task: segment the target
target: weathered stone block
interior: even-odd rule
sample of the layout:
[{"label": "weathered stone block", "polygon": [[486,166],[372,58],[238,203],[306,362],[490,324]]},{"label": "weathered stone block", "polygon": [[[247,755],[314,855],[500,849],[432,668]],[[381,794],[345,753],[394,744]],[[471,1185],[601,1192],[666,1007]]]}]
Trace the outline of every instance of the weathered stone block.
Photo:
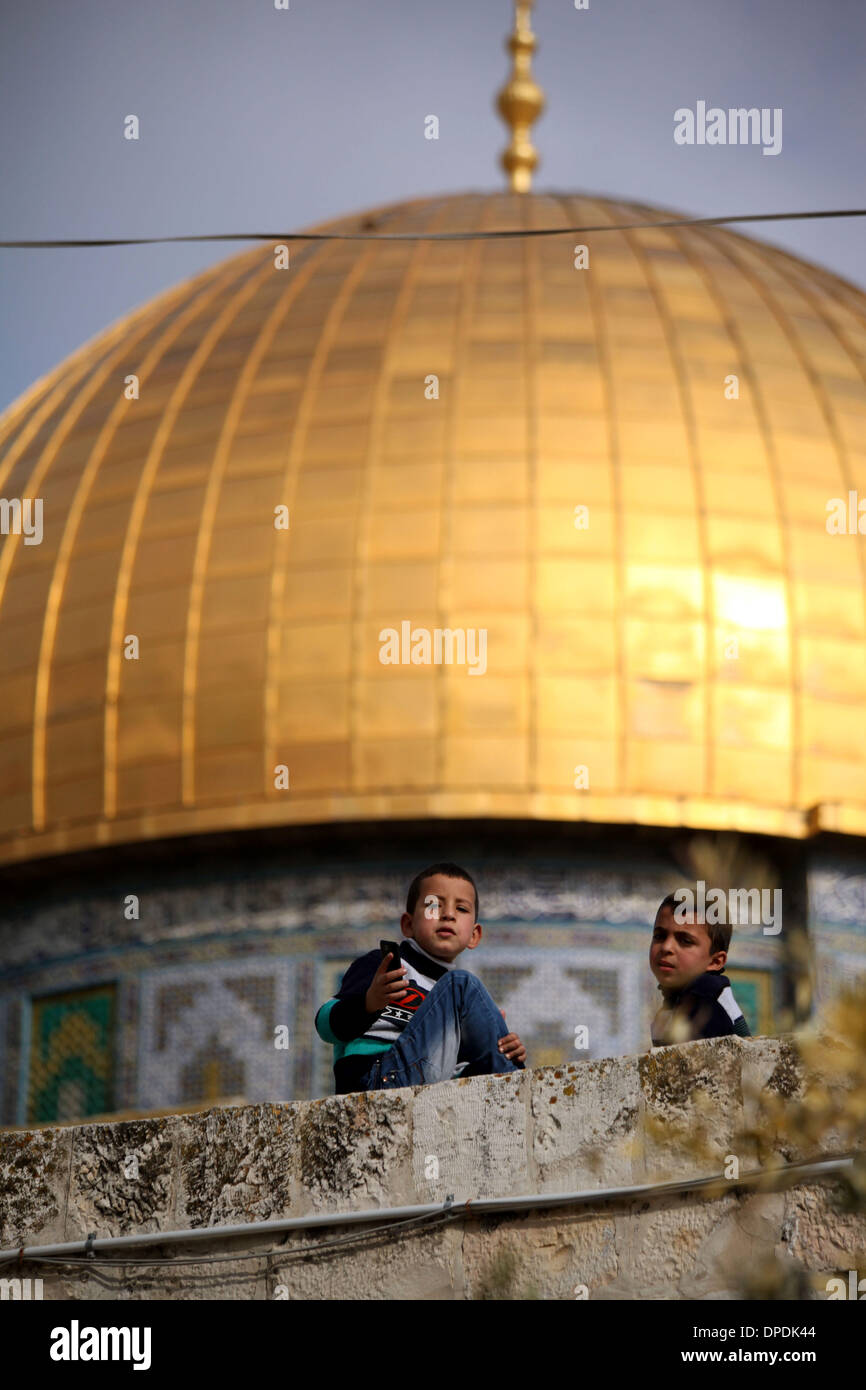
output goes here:
[{"label": "weathered stone block", "polygon": [[636,1059],[643,1104],[646,1180],[661,1182],[700,1176],[722,1171],[726,1155],[735,1154],[743,1120],[741,1084],[742,1039],[731,1037],[691,1042],[657,1049]]},{"label": "weathered stone block", "polygon": [[293,1192],[298,1180],[296,1119],[297,1105],[261,1105],[247,1107],[217,1108],[207,1112],[174,1119],[178,1153],[178,1189],[175,1223],[180,1228],[276,1219],[294,1214]]},{"label": "weathered stone block", "polygon": [[388,1092],[364,1092],[306,1103],[298,1107],[297,1126],[301,1191],[299,1205],[301,1210],[348,1210],[371,1206],[402,1205],[413,1198],[410,1121],[413,1092],[411,1088]]},{"label": "weathered stone block", "polygon": [[532,1150],[539,1190],[564,1191],[633,1184],[643,1180],[643,1145],[640,1127],[641,1092],[634,1058],[621,1058],[573,1063],[536,1070],[531,1073]]},{"label": "weathered stone block", "polygon": [[[353,1244],[312,1255],[308,1261],[296,1257],[281,1263],[279,1253],[274,1258],[268,1280],[268,1296],[270,1300],[421,1301],[449,1301],[464,1297],[461,1250],[463,1238],[461,1226],[443,1225],[434,1230],[412,1229],[353,1232],[358,1239]],[[316,1233],[292,1232],[286,1243],[294,1248],[306,1243],[313,1252],[319,1242],[347,1237],[354,1229],[346,1227]]]},{"label": "weathered stone block", "polygon": [[569,1300],[598,1298],[616,1280],[618,1268],[614,1221],[610,1213],[581,1212],[576,1222],[575,1211],[567,1213],[559,1209],[508,1216],[481,1216],[467,1225],[462,1248],[467,1298],[478,1300]]},{"label": "weathered stone block", "polygon": [[173,1169],[173,1149],[170,1123],[165,1117],[115,1124],[85,1125],[71,1129],[72,1150],[67,1215],[64,1238],[68,1240],[84,1239],[90,1232],[105,1236],[163,1229],[171,1225]]},{"label": "weathered stone block", "polygon": [[775,1097],[786,1107],[802,1098],[804,1075],[802,1060],[790,1039],[786,1038],[760,1039],[760,1046],[744,1048],[741,1066],[741,1083],[743,1106],[743,1126],[746,1131],[760,1130],[761,1146],[752,1138],[746,1139],[738,1148],[745,1168],[757,1167],[761,1158],[760,1148],[775,1150],[785,1162],[796,1162],[807,1156],[808,1145],[780,1135],[778,1125],[770,1121],[766,1101]]},{"label": "weathered stone block", "polygon": [[16,1131],[0,1135],[0,1240],[5,1248],[32,1242],[37,1234],[45,1244],[63,1240],[66,1215],[66,1203],[72,1148],[71,1130]]},{"label": "weathered stone block", "polygon": [[453,1081],[414,1089],[412,1103],[414,1199],[419,1202],[444,1200],[449,1193],[462,1200],[528,1191],[526,1108],[530,1073],[521,1072]]},{"label": "weathered stone block", "polygon": [[830,1181],[800,1185],[784,1193],[784,1216],[780,1237],[787,1253],[809,1271],[826,1272],[828,1277],[853,1269],[858,1270],[861,1277],[866,1277],[866,1215],[844,1209],[841,1186]]}]

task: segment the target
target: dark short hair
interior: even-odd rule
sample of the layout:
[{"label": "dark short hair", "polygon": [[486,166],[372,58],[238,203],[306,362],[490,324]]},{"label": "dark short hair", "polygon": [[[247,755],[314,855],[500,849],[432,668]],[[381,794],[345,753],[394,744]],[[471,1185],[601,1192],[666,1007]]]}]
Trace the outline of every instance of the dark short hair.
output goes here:
[{"label": "dark short hair", "polygon": [[[729,952],[733,924],[729,922],[719,922],[709,923],[700,920],[695,912],[696,922],[704,926],[708,933],[712,952],[722,951]],[[656,922],[659,915],[665,908],[670,908],[672,915],[681,904],[678,901],[676,892],[668,895],[661,903],[656,913]],[[696,897],[694,887],[692,890],[693,902]]]},{"label": "dark short hair", "polygon": [[413,914],[417,904],[423,882],[427,879],[436,875],[443,875],[449,878],[466,880],[471,884],[475,894],[475,919],[477,923],[479,916],[479,900],[477,887],[473,878],[467,871],[456,864],[451,862],[441,862],[432,865],[415,876],[410,885],[407,896],[406,909],[408,913]]}]

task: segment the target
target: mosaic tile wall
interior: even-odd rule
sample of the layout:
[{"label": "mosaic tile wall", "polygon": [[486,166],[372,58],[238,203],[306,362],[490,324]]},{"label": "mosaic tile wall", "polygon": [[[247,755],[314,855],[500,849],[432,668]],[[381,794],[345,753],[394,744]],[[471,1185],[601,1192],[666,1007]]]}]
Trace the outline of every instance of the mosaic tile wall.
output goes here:
[{"label": "mosaic tile wall", "polygon": [[254,965],[235,963],[199,967],[181,966],[144,972],[141,978],[139,998],[138,1069],[135,1103],[138,1108],[156,1109],[237,1095],[253,1102],[293,1098],[292,1056],[296,1043],[294,1032],[292,969],[288,959]]},{"label": "mosaic tile wall", "polygon": [[815,954],[815,1005],[818,1012],[823,1012],[834,996],[844,984],[866,973],[866,864],[862,859],[839,855],[815,865],[808,874],[810,931]]},{"label": "mosaic tile wall", "polygon": [[74,1119],[82,1115],[108,1113],[114,1108],[114,1056],[116,993],[114,986],[109,984],[94,989],[44,996],[33,1001],[31,1015],[31,1031],[27,1105],[27,1116],[36,1122]]},{"label": "mosaic tile wall", "polygon": [[[0,1123],[4,1122],[3,1118],[14,1105],[15,1097],[15,1078],[6,1074],[5,1064],[11,1055],[14,1035],[10,1025],[10,1001],[0,996]],[[7,1103],[7,1097],[11,1097],[11,1105]]]},{"label": "mosaic tile wall", "polygon": [[[627,955],[621,950],[594,950],[582,945],[578,951],[549,948],[540,953],[531,947],[495,951],[490,960],[480,960],[474,970],[505,1014],[510,1028],[521,1036],[536,1066],[550,1065],[579,1057],[624,1055],[645,1049],[646,1043],[641,1034],[644,1012],[641,994],[641,965],[637,953]],[[575,1049],[575,1029],[585,1026],[587,1048]]]},{"label": "mosaic tile wall", "polygon": [[[104,1046],[112,1057],[110,1103],[114,1111],[162,1109],[226,1098],[287,1101],[329,1094],[333,1091],[332,1050],[313,1033],[314,1011],[332,993],[350,961],[393,932],[417,858],[396,857],[364,868],[336,857],[332,865],[304,868],[234,865],[224,855],[208,870],[171,882],[154,871],[149,887],[140,867],[100,881],[98,891],[65,892],[0,913],[0,1124],[20,1124],[35,1118],[32,1078],[45,999],[87,991],[111,989],[113,1004]],[[481,978],[526,1044],[531,1065],[646,1051],[658,994],[647,964],[651,922],[677,873],[630,853],[619,858],[630,870],[550,857],[519,864],[507,852],[467,857],[479,881],[484,936],[480,947],[460,960]],[[830,994],[847,972],[866,968],[866,864],[860,874],[828,862],[812,870],[809,887],[821,992]],[[771,1032],[779,999],[781,939],[744,930],[737,936],[728,971],[752,1032]],[[122,907],[129,892],[140,895],[140,917],[130,922]],[[68,1085],[55,1115],[61,1119],[77,1093]],[[575,1050],[575,1026],[588,1027],[588,1048]],[[93,1038],[82,1037],[80,1062],[93,1061]],[[290,1046],[275,1046],[277,1028]]]}]

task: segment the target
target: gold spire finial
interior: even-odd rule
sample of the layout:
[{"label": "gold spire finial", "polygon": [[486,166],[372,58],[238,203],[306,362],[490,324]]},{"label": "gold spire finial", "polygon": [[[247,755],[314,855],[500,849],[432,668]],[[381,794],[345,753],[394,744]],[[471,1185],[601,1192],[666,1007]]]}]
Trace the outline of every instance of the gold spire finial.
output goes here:
[{"label": "gold spire finial", "polygon": [[513,64],[510,78],[498,94],[497,101],[498,110],[511,129],[511,142],[500,157],[500,162],[508,175],[512,191],[529,192],[532,175],[539,162],[539,156],[529,137],[530,127],[544,109],[544,95],[532,78],[530,66],[536,40],[530,26],[530,16],[533,0],[515,0],[515,27],[505,44],[512,54]]}]

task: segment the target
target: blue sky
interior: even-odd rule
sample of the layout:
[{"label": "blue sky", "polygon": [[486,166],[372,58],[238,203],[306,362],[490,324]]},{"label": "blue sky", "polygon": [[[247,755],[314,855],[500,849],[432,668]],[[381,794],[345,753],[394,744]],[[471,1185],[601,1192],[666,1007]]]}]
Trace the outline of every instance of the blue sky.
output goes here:
[{"label": "blue sky", "polygon": [[[0,239],[144,235],[296,228],[380,203],[440,193],[505,187],[497,159],[507,137],[492,102],[509,69],[503,42],[512,24],[512,0],[290,0],[289,11],[274,10],[273,0],[43,0],[4,8],[0,30]],[[538,40],[534,71],[548,104],[533,133],[543,161],[533,186],[637,198],[700,215],[866,206],[866,3],[854,0],[591,0],[588,11],[576,11],[571,0],[536,0],[532,24]],[[0,410],[87,339],[156,293],[248,244],[72,250],[0,250]],[[701,101],[709,105],[783,108],[783,147],[776,157],[763,156],[759,146],[679,146],[673,141],[674,111]],[[752,227],[751,231],[866,287],[866,218]],[[123,118],[133,112],[141,119],[141,140],[123,139]],[[440,140],[424,139],[424,116],[439,116]]]}]

